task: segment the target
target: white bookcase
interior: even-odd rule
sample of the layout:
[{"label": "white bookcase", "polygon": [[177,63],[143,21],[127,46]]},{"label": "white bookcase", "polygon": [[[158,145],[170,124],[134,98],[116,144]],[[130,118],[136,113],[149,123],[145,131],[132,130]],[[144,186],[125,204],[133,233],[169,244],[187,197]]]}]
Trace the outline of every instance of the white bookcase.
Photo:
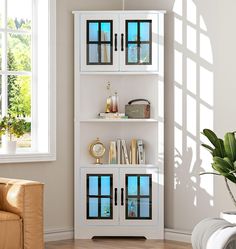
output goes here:
[{"label": "white bookcase", "polygon": [[[163,75],[164,69],[164,11],[73,11],[74,19],[75,39],[74,43],[75,59],[75,105],[74,109],[75,115],[74,123],[75,135],[75,213],[75,238],[91,238],[95,236],[141,236],[154,239],[163,239],[164,229],[164,200],[163,196],[164,188],[163,162],[164,151],[164,79]],[[89,154],[87,146],[98,137],[108,150],[110,141],[120,138],[125,139],[128,146],[132,138],[142,139],[145,145],[146,159],[146,164],[142,165],[108,164],[108,151],[102,159],[103,165],[93,165],[94,160]],[[119,112],[124,112],[125,105],[132,99],[143,98],[148,99],[151,103],[151,119],[119,119],[115,120],[97,119],[97,114],[104,111],[107,94],[106,85],[108,81],[112,83],[112,88],[118,92],[119,98]],[[106,29],[106,39],[103,38],[102,28]],[[132,217],[129,215],[132,208]],[[137,36],[133,39],[135,31]]]}]

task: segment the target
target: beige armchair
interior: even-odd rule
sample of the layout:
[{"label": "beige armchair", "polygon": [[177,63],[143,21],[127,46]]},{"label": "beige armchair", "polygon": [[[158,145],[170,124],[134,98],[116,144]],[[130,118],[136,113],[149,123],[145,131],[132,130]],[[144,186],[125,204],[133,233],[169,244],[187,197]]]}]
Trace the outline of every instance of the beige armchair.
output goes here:
[{"label": "beige armchair", "polygon": [[43,184],[38,182],[23,180],[0,178],[0,249],[44,249],[43,228]]}]

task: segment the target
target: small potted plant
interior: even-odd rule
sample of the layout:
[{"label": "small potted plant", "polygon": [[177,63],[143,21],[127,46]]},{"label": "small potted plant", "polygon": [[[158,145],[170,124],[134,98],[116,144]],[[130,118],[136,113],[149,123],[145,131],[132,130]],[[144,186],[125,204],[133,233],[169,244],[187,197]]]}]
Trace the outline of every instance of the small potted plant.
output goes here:
[{"label": "small potted plant", "polygon": [[9,113],[8,115],[1,118],[0,121],[0,136],[5,135],[7,136],[7,140],[5,144],[5,147],[6,153],[10,154],[14,154],[16,151],[16,143],[17,141],[15,139],[19,138],[24,135],[27,131],[27,123],[24,119],[13,116],[12,117]]},{"label": "small potted plant", "polygon": [[[213,162],[212,163],[212,167],[216,172],[207,172],[201,173],[201,175],[206,174],[213,174],[223,176],[225,181],[226,187],[235,207],[236,207],[236,200],[234,195],[230,188],[228,181],[232,182],[236,185],[236,145],[235,132],[227,132],[224,136],[224,140],[218,137],[214,132],[209,129],[204,129],[202,134],[207,137],[210,142],[212,146],[205,144],[201,145],[206,148],[212,155]],[[221,217],[233,223],[236,223],[236,212],[222,212]]]}]

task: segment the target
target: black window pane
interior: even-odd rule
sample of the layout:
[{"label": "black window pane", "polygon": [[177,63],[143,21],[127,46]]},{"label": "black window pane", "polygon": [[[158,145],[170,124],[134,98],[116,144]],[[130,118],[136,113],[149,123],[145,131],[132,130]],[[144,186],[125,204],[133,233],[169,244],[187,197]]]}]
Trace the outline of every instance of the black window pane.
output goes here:
[{"label": "black window pane", "polygon": [[101,41],[111,41],[111,24],[108,22],[101,22]]},{"label": "black window pane", "polygon": [[141,44],[140,47],[140,63],[149,63],[150,61],[150,45],[148,44]]},{"label": "black window pane", "polygon": [[138,23],[136,22],[128,22],[128,32],[127,30],[128,36],[128,41],[137,41],[138,39]]},{"label": "black window pane", "polygon": [[89,47],[89,63],[98,63],[99,61],[99,48],[98,44],[90,44],[88,45]]},{"label": "black window pane", "polygon": [[128,63],[138,63],[138,48],[137,44],[128,44]]},{"label": "black window pane", "polygon": [[88,30],[89,34],[89,41],[98,41],[98,37],[99,31],[98,33],[99,27],[97,22],[92,22],[90,23],[89,24],[89,32]]},{"label": "black window pane", "polygon": [[140,22],[140,41],[150,41],[150,23],[148,22]]}]

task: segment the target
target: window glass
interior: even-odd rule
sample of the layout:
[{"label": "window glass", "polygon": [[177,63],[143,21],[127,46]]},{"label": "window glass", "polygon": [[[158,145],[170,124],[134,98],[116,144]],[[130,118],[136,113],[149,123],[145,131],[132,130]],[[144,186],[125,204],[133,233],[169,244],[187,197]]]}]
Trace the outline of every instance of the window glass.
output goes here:
[{"label": "window glass", "polygon": [[138,23],[136,22],[128,22],[128,41],[137,41],[138,39]]},{"label": "window glass", "polygon": [[98,33],[99,27],[98,22],[90,22],[89,25],[89,41],[98,41],[98,37],[99,31]]},{"label": "window glass", "polygon": [[140,217],[142,218],[146,218],[150,216],[149,212],[150,208],[149,198],[140,198]]},{"label": "window glass", "polygon": [[101,195],[110,195],[110,186],[111,188],[110,183],[110,176],[101,176]]},{"label": "window glass", "polygon": [[111,24],[108,22],[101,22],[101,41],[110,41],[111,39]]},{"label": "window glass", "polygon": [[138,61],[138,48],[137,44],[128,44],[128,63],[137,63]]},{"label": "window glass", "polygon": [[138,217],[138,203],[137,198],[129,198],[128,201],[128,216],[129,218],[133,218]]},{"label": "window glass", "polygon": [[3,36],[3,35],[0,31],[0,70],[2,70],[2,58],[3,60],[2,55],[2,45],[3,39],[2,40]]},{"label": "window glass", "polygon": [[128,176],[128,195],[137,195],[138,193],[138,177],[136,176]]},{"label": "window glass", "polygon": [[110,206],[110,198],[101,198],[101,217],[110,217],[111,213]]},{"label": "window glass", "polygon": [[150,41],[150,23],[148,22],[140,22],[140,41]]},{"label": "window glass", "polygon": [[5,5],[4,7],[5,3],[5,0],[0,0],[0,27],[1,29],[4,25],[3,21],[4,23],[4,13]]},{"label": "window glass", "polygon": [[98,217],[98,198],[89,198],[89,217]]},{"label": "window glass", "polygon": [[8,36],[8,49],[7,54],[8,60],[7,58],[8,64],[7,63],[8,68],[7,69],[11,71],[31,71],[31,37],[30,35],[9,33]]},{"label": "window glass", "polygon": [[98,176],[89,176],[89,195],[98,195]]},{"label": "window glass", "polygon": [[32,0],[20,0],[22,1],[16,0],[7,0],[7,11],[8,9],[7,18],[7,25],[9,29],[26,30],[30,30],[32,25]]}]

